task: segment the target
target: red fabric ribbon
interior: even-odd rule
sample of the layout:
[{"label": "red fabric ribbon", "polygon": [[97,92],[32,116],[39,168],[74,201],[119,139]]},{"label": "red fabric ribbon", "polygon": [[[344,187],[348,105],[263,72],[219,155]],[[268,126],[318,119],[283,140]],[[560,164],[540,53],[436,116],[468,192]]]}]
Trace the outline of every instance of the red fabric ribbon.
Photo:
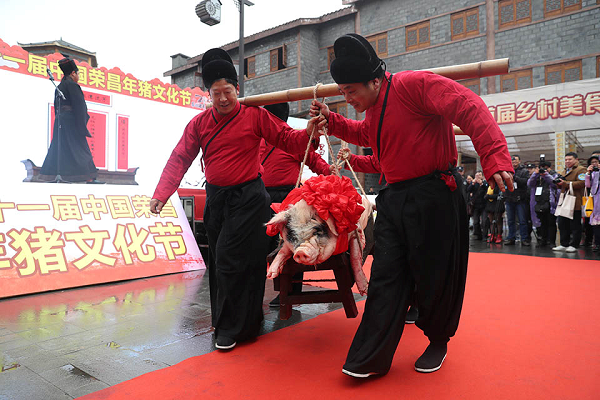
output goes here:
[{"label": "red fabric ribbon", "polygon": [[442,173],[441,176],[441,178],[449,188],[452,191],[454,191],[457,187],[456,181],[453,175],[451,174],[446,174]]},{"label": "red fabric ribbon", "polygon": [[[332,175],[326,176],[320,175],[307,180],[302,187],[292,190],[282,203],[272,203],[271,208],[276,212],[287,210],[292,205],[303,199],[315,209],[320,218],[325,221],[331,217],[333,221],[339,236],[335,254],[338,254],[338,249],[345,248],[340,253],[347,250],[347,235],[356,228],[357,223],[364,209],[361,197],[353,186],[349,178]],[[269,225],[267,229],[267,234],[273,236],[279,233],[279,226]],[[344,240],[339,243],[343,236]]]}]

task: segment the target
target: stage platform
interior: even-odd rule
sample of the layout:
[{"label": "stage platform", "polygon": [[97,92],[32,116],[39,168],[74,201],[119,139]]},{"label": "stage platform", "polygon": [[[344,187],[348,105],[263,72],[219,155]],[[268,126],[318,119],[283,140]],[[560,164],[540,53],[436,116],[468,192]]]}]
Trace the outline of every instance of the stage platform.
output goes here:
[{"label": "stage platform", "polygon": [[[170,390],[161,386],[175,378],[182,389],[196,388],[187,398],[206,398],[236,396],[229,388],[220,389],[216,381],[232,373],[246,377],[225,380],[222,385],[245,385],[250,378],[261,392],[247,398],[273,398],[278,397],[276,371],[265,370],[269,365],[278,366],[291,356],[297,364],[323,359],[322,364],[312,364],[307,372],[300,369],[295,379],[299,384],[297,393],[288,391],[294,377],[283,381],[288,398],[318,398],[319,393],[332,399],[329,389],[384,398],[382,390],[408,390],[416,384],[426,389],[427,395],[435,395],[437,390],[448,390],[448,398],[536,398],[539,393],[553,394],[536,389],[544,379],[548,387],[559,387],[560,398],[590,398],[585,394],[598,392],[597,376],[599,341],[588,336],[600,319],[599,311],[591,303],[578,307],[579,298],[597,298],[597,292],[588,293],[592,271],[589,266],[596,263],[600,272],[600,255],[584,248],[573,254],[551,252],[550,248],[490,246],[483,242],[471,241],[472,253],[463,318],[456,338],[451,341],[449,356],[442,370],[428,378],[411,370],[410,365],[426,345],[422,333],[413,325],[407,327],[389,375],[360,385],[340,372],[347,347],[362,314],[356,319],[344,319],[340,304],[294,306],[292,318],[280,322],[277,309],[269,308],[268,303],[275,295],[268,280],[264,303],[265,322],[261,337],[226,354],[214,353],[207,275],[198,271],[16,297],[0,300],[0,399],[69,399],[113,387],[89,398],[148,398],[143,386],[150,387],[163,398]],[[314,349],[306,348],[315,329],[335,347]],[[527,285],[538,275],[542,280],[540,297]],[[299,340],[302,348],[281,348],[286,340]],[[507,305],[497,310],[500,295],[508,295]],[[212,374],[198,370],[200,364],[215,368]],[[563,304],[557,309],[542,301],[548,296],[554,305]],[[325,387],[319,392],[314,383],[315,377]],[[552,319],[558,325],[549,332],[539,332],[550,327]],[[201,387],[210,388],[210,395],[201,396]],[[275,350],[264,355],[271,364],[258,354],[270,348]],[[171,398],[182,398],[182,392],[174,390]],[[498,342],[500,331],[507,333],[504,342]],[[474,351],[473,358],[463,353],[470,348]],[[497,308],[486,314],[486,304]],[[254,367],[242,373],[242,364]],[[517,262],[523,273],[515,276]],[[476,354],[497,357],[483,360]],[[537,256],[514,258],[508,254]],[[569,381],[572,389],[560,391]],[[355,295],[362,310],[362,297]],[[413,398],[414,392],[407,392],[406,398]],[[561,285],[566,292],[555,293]],[[390,387],[390,382],[397,382],[399,387]],[[548,258],[561,257],[560,262]]]}]

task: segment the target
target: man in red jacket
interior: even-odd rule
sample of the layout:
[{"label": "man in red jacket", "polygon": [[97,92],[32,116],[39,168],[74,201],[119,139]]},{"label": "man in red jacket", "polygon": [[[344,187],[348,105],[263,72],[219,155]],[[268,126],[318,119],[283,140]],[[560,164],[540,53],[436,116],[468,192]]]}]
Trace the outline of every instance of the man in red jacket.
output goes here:
[{"label": "man in red jacket", "polygon": [[[304,152],[293,155],[279,149],[263,140],[261,144],[260,160],[264,171],[262,178],[272,203],[281,203],[295,186],[297,180],[300,173],[300,167],[304,158]],[[321,156],[312,149],[309,149],[305,163],[315,174],[330,175],[333,167],[326,163]],[[263,106],[264,108],[283,121],[287,122],[289,115],[289,104],[287,102]],[[279,234],[269,238],[269,252],[273,251],[277,248],[279,240]],[[295,294],[302,292],[302,282],[292,283],[292,292]],[[279,294],[268,304],[272,307],[280,307]],[[293,276],[293,281],[302,281],[304,273],[300,272]]]},{"label": "man in red jacket", "polygon": [[[213,102],[213,108],[198,115],[191,120],[185,129],[182,137],[170,156],[151,201],[151,211],[157,214],[178,187],[183,176],[201,149],[205,170],[207,196],[204,217],[209,245],[208,265],[212,319],[212,324],[215,328],[216,348],[224,350],[233,348],[237,342],[257,337],[263,317],[262,308],[266,275],[267,238],[264,225],[269,219],[269,197],[260,176],[262,169],[258,159],[261,139],[292,153],[304,152],[310,138],[305,130],[295,130],[262,108],[242,106],[237,99],[238,90],[237,73],[229,56],[224,50],[216,48],[205,52],[202,61],[203,79]],[[327,121],[312,119],[308,124],[309,131],[322,129]]]},{"label": "man in red jacket", "polygon": [[430,340],[430,344],[414,365],[418,372],[433,372],[440,368],[447,352],[447,343],[457,330],[464,294],[469,244],[465,200],[457,186],[461,181],[456,169],[457,155],[452,123],[458,125],[472,140],[490,184],[512,190],[512,166],[504,136],[483,101],[470,90],[451,80],[429,72],[407,71],[391,75],[366,39],[356,34],[346,34],[334,42],[335,60],[331,63],[330,71],[347,103],[367,115],[363,121],[350,120],[330,111],[325,104],[313,101],[311,115],[323,114],[329,121],[329,133],[348,142],[373,149],[388,185],[377,197],[374,258],[364,314],[351,346],[342,373],[361,378],[388,372],[403,330],[406,313],[416,286],[419,317],[416,324]]}]

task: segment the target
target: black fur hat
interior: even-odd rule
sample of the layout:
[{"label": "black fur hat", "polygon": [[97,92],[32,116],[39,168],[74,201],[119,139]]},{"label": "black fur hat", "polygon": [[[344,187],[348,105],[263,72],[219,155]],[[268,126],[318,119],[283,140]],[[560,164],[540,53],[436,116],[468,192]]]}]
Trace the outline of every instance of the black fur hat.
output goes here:
[{"label": "black fur hat", "polygon": [[363,37],[354,33],[342,35],[334,42],[334,48],[335,58],[330,67],[330,72],[335,82],[339,84],[367,82],[378,77],[385,68],[385,64],[377,55],[370,43]]},{"label": "black fur hat", "polygon": [[213,48],[204,53],[201,63],[203,81],[206,88],[209,89],[216,80],[223,79],[230,79],[238,82],[238,77],[231,58],[225,50],[218,48]]},{"label": "black fur hat", "polygon": [[78,71],[78,67],[77,66],[73,60],[67,57],[62,59],[58,62],[60,68],[63,72],[65,76],[71,75],[70,74],[74,71]]}]

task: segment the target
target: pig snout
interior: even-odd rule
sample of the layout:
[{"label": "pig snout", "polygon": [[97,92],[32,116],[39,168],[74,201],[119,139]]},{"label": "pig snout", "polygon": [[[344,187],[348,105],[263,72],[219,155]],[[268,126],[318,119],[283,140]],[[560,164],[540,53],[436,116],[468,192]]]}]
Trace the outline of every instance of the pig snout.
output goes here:
[{"label": "pig snout", "polygon": [[318,248],[312,243],[308,242],[304,242],[304,243],[300,245],[295,249],[293,258],[297,263],[306,265],[310,265],[315,263],[319,254]]}]

